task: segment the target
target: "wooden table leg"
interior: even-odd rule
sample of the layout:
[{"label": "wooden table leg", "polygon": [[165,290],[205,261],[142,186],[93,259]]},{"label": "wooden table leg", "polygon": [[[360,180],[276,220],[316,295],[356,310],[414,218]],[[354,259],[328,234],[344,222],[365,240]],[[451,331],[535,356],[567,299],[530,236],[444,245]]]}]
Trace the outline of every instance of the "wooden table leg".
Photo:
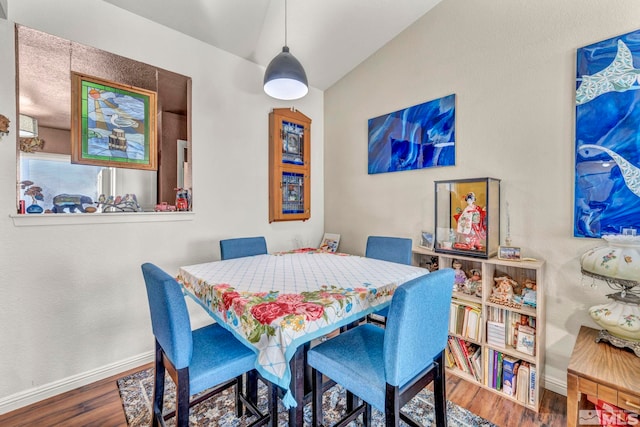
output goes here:
[{"label": "wooden table leg", "polygon": [[297,406],[289,409],[289,427],[302,427],[304,423],[304,412],[305,388],[306,366],[305,359],[307,346],[303,345],[297,348],[297,350],[290,362],[291,374],[291,384],[290,389],[293,394],[297,404]]},{"label": "wooden table leg", "polygon": [[575,427],[578,425],[579,407],[579,403],[581,400],[581,394],[578,389],[578,376],[568,373],[567,374],[567,427]]}]

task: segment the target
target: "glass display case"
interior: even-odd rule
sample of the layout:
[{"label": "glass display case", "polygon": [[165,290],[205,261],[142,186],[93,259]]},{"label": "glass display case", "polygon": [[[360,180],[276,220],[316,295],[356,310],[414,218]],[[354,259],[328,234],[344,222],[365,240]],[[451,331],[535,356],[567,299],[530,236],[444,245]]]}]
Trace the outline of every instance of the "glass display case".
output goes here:
[{"label": "glass display case", "polygon": [[436,231],[435,252],[457,254],[481,258],[488,258],[494,256],[498,251],[500,236],[500,180],[493,178],[478,178],[457,180],[435,181],[435,211]]},{"label": "glass display case", "polygon": [[269,117],[269,222],[296,220],[306,220],[310,218],[310,129],[311,119],[298,111],[286,108],[272,110]]}]

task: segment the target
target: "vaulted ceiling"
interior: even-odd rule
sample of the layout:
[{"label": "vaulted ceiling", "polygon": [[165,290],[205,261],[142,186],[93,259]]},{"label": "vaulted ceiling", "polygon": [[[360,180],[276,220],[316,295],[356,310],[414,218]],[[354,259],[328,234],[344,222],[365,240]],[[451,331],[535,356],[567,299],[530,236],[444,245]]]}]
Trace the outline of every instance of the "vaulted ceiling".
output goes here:
[{"label": "vaulted ceiling", "polygon": [[[293,55],[302,63],[311,86],[325,90],[439,3],[442,0],[287,0],[287,42]],[[285,0],[103,0],[109,3],[188,35],[265,67],[283,48],[285,36]]]}]

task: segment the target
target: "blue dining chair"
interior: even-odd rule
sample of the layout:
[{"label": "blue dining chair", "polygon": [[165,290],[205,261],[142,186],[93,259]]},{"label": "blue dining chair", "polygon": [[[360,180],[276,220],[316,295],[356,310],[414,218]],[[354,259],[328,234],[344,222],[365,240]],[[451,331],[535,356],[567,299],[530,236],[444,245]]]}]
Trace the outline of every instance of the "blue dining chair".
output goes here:
[{"label": "blue dining chair", "polygon": [[267,254],[267,247],[265,238],[261,236],[259,237],[233,238],[231,239],[220,240],[220,245],[221,259],[225,260],[256,255]]},{"label": "blue dining chair", "polygon": [[[180,286],[175,279],[153,264],[145,263],[142,267],[148,298],[153,333],[155,337],[155,364],[154,391],[152,407],[152,426],[164,425],[164,420],[173,417],[174,411],[163,417],[164,378],[166,369],[176,386],[176,426],[189,426],[189,407],[207,399],[219,392],[235,385],[236,413],[238,417],[242,416],[244,405],[249,413],[257,417],[252,426],[265,425],[270,419],[269,414],[262,414],[251,400],[243,394],[243,376],[246,372],[248,378],[257,379],[258,375],[254,368],[256,363],[256,354],[218,324],[212,324],[192,331],[187,306]],[[272,424],[276,426],[277,410],[277,401],[274,397],[275,389],[268,381],[264,380],[269,389],[269,407],[274,415]],[[212,389],[207,393],[189,403],[190,397],[207,389]]]},{"label": "blue dining chair", "polygon": [[[390,237],[380,236],[369,236],[366,245],[365,257],[404,264],[408,265],[412,265],[412,240],[407,238]],[[388,312],[388,307],[373,313],[379,317],[367,316],[367,321],[384,325]]]},{"label": "blue dining chair", "polygon": [[[353,410],[334,425],[338,427],[345,425],[362,414],[365,427],[371,423],[371,406],[385,413],[386,426],[398,426],[400,419],[413,426],[421,425],[400,411],[401,407],[433,380],[436,426],[446,426],[446,410],[444,352],[447,344],[449,315],[454,277],[453,269],[447,268],[416,278],[397,288],[393,296],[385,329],[366,323],[349,330],[310,349],[307,354],[307,360],[312,369],[313,426],[318,426],[323,422],[322,401],[323,375],[340,384],[347,390],[347,408]],[[363,399],[362,403],[355,407],[358,400],[353,397]]]}]

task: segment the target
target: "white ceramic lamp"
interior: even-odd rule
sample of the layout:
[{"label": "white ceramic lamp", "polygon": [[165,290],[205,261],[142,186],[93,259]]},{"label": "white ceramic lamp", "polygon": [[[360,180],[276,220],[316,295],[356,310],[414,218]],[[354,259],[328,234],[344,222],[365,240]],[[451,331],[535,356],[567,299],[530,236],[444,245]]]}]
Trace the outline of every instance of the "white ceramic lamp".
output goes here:
[{"label": "white ceramic lamp", "polygon": [[581,268],[584,275],[604,281],[613,289],[619,291],[606,296],[612,300],[608,303],[594,306],[589,309],[590,315],[595,322],[607,331],[610,336],[601,333],[598,340],[606,340],[619,347],[631,347],[640,358],[640,298],[635,288],[640,284],[640,236],[624,235],[608,235],[603,237],[607,245],[597,247],[586,252],[581,259]]}]

